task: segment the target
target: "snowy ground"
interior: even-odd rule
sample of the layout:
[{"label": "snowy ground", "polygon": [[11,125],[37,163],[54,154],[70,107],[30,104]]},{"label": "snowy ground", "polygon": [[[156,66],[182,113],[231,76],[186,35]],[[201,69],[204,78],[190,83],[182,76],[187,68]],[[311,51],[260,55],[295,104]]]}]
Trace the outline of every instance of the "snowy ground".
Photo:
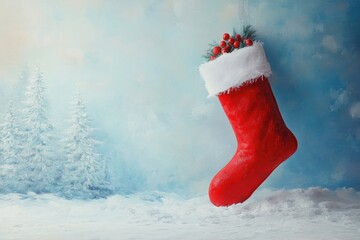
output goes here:
[{"label": "snowy ground", "polygon": [[0,240],[17,239],[51,240],[64,239],[76,240],[87,239],[91,240],[100,239],[108,240],[137,239],[237,239],[327,239],[360,239],[360,193],[350,189],[340,189],[335,191],[319,188],[280,191],[261,190],[245,204],[232,206],[227,208],[215,208],[209,202],[206,196],[189,199],[183,199],[177,195],[161,193],[151,193],[128,196],[114,196],[107,199],[88,201],[74,201],[66,200],[49,195],[34,195],[26,196],[12,194],[0,196]]}]

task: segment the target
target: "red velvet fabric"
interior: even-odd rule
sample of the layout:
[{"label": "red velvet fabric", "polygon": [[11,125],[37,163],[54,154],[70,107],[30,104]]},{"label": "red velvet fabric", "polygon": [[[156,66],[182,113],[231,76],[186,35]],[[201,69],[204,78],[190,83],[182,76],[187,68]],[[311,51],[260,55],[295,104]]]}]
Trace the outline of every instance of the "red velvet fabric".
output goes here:
[{"label": "red velvet fabric", "polygon": [[276,167],[290,157],[297,150],[297,141],[295,137],[285,124],[280,113],[279,109],[268,80],[266,77],[261,77],[254,81],[232,90],[228,93],[222,93],[218,97],[234,131],[238,145],[237,150],[229,163],[215,175],[210,184],[209,189],[209,196],[212,203],[216,206],[227,206],[238,203],[241,203],[248,199],[252,194],[271,173]]}]

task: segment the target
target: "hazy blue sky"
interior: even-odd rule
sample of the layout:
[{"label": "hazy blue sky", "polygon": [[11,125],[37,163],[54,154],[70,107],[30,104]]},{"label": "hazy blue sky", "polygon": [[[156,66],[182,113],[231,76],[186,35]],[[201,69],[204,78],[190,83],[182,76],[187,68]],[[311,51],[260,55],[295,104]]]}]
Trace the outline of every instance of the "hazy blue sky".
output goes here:
[{"label": "hazy blue sky", "polygon": [[[50,108],[50,118],[60,133],[67,124],[69,102],[73,93],[79,89],[87,102],[88,111],[97,130],[97,136],[103,143],[101,150],[108,159],[113,179],[117,186],[123,190],[140,189],[156,189],[194,193],[205,193],[212,176],[230,160],[236,148],[235,139],[229,124],[216,98],[208,98],[197,66],[203,62],[202,56],[212,40],[218,40],[222,34],[240,28],[238,1],[154,1],[78,0],[48,1],[2,0],[0,6],[0,113],[4,113],[8,100],[19,94],[14,90],[21,68],[27,64],[31,70],[37,65],[44,71]],[[331,187],[348,186],[360,189],[360,80],[357,72],[360,68],[359,44],[360,40],[360,1],[342,0],[322,1],[318,0],[284,1],[249,0],[250,23],[255,26],[259,40],[263,41],[273,72],[271,83],[285,121],[298,138],[299,148],[296,154],[273,173],[264,186],[271,187],[302,187],[319,185]]]}]

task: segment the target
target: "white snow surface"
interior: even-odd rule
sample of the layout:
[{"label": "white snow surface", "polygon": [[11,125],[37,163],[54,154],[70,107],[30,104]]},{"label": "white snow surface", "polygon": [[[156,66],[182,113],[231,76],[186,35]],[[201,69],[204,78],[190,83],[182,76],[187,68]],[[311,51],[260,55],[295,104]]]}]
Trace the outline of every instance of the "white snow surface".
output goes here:
[{"label": "white snow surface", "polygon": [[0,195],[0,240],[16,239],[53,240],[64,239],[115,240],[130,239],[251,239],[327,239],[360,239],[360,192],[348,188],[333,190],[316,187],[307,189],[277,190],[259,190],[245,203],[223,208],[217,208],[211,205],[206,195],[187,199],[175,194],[155,192],[124,196],[116,195],[108,198],[88,201],[80,200],[68,200],[49,195],[24,195],[14,194]]}]

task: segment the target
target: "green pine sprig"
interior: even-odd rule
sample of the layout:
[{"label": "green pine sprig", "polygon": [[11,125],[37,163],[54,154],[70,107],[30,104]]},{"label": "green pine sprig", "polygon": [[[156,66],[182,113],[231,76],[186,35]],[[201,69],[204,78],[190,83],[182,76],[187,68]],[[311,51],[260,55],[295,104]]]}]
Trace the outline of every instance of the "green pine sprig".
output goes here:
[{"label": "green pine sprig", "polygon": [[256,35],[255,34],[256,32],[251,25],[246,25],[248,26],[243,26],[243,33],[242,37],[246,39],[256,40],[255,39]]},{"label": "green pine sprig", "polygon": [[212,42],[214,43],[209,44],[208,43],[209,47],[206,52],[207,53],[202,56],[202,57],[208,60],[210,60],[210,56],[211,57],[213,53],[212,51],[214,47],[218,45],[219,44],[215,41]]}]

